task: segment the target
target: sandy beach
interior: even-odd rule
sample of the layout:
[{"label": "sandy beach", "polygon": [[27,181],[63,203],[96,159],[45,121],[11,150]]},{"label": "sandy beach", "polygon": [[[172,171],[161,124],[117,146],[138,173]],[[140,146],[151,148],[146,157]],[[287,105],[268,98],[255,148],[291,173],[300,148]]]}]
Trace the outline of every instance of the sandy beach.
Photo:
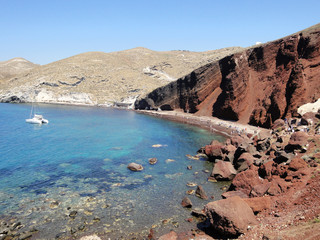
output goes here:
[{"label": "sandy beach", "polygon": [[242,124],[237,122],[222,120],[215,117],[203,116],[197,116],[193,114],[187,113],[180,111],[160,111],[142,110],[138,110],[135,112],[153,116],[173,121],[194,125],[211,131],[212,132],[217,132],[226,136],[230,136],[240,134],[257,134],[262,132],[267,134],[270,130],[258,127],[252,126],[248,124]]}]

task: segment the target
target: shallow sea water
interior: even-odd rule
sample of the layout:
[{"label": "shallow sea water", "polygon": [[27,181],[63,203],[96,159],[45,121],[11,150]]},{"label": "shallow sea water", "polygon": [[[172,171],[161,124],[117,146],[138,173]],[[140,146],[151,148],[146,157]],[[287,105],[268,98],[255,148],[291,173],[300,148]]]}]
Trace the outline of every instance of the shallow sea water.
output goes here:
[{"label": "shallow sea water", "polygon": [[[33,239],[76,239],[83,235],[95,233],[105,239],[126,239],[146,237],[152,227],[157,236],[172,229],[181,230],[196,227],[197,221],[190,223],[184,220],[191,217],[190,210],[183,209],[180,204],[183,197],[187,196],[186,191],[194,188],[186,186],[187,181],[203,185],[208,195],[219,199],[224,183],[207,182],[208,173],[203,170],[212,170],[212,163],[202,160],[189,159],[186,154],[195,155],[197,150],[214,139],[224,141],[224,136],[215,135],[203,129],[136,113],[131,111],[91,107],[37,104],[37,111],[51,122],[46,125],[39,126],[25,123],[25,119],[29,117],[31,105],[25,104],[0,104],[0,219],[7,221],[13,220],[20,221],[28,229],[37,228],[38,232],[33,235]],[[144,170],[140,172],[132,172],[126,168],[131,161],[144,165]],[[191,194],[189,197],[196,207],[201,208],[211,200],[205,201]],[[155,156],[159,161],[154,165],[150,165],[147,160]],[[151,147],[156,144],[162,144],[159,148]],[[192,165],[192,170],[187,170],[188,165]]]}]

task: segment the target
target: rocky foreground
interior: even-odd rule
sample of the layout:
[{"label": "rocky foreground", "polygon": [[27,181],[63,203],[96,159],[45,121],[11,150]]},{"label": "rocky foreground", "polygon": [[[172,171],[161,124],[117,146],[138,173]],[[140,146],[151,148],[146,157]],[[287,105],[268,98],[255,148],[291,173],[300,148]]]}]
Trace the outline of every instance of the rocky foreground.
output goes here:
[{"label": "rocky foreground", "polygon": [[[164,240],[171,239],[215,239],[228,238],[251,239],[320,239],[320,233],[315,230],[320,228],[320,134],[320,113],[306,113],[301,117],[275,121],[271,131],[257,134],[236,134],[223,143],[214,141],[198,151],[207,155],[209,161],[214,162],[214,167],[208,179],[210,181],[231,180],[231,184],[228,190],[222,194],[223,199],[211,202],[204,206],[203,210],[197,213],[200,218],[197,230],[181,233],[171,232],[158,238]],[[191,201],[187,197],[182,200],[182,207],[192,207]],[[200,189],[198,193],[200,198],[206,195]],[[155,237],[151,235],[149,239]]]}]

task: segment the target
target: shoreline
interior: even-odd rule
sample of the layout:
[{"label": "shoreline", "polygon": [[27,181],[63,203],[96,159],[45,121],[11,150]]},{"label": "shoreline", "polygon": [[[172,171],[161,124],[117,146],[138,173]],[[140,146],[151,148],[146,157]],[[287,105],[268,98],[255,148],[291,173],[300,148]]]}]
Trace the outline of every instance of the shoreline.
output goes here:
[{"label": "shoreline", "polygon": [[243,124],[235,122],[219,119],[215,117],[203,116],[198,116],[193,114],[187,113],[180,111],[164,111],[142,110],[134,110],[135,112],[168,120],[186,124],[192,125],[208,130],[213,133],[218,133],[228,137],[235,135],[248,134],[258,134],[264,132],[269,133],[268,129],[252,126],[248,124]]},{"label": "shoreline", "polygon": [[[37,104],[75,106],[106,108],[125,110],[132,111],[138,113],[156,117],[171,121],[187,124],[199,127],[208,130],[213,133],[217,133],[221,134],[226,137],[230,137],[234,135],[249,134],[254,134],[265,133],[269,134],[269,129],[262,128],[253,126],[248,124],[243,124],[236,122],[227,120],[223,120],[215,117],[205,116],[198,116],[194,114],[184,112],[180,110],[166,111],[144,110],[138,110],[104,105],[94,104],[78,103],[48,102],[34,102]],[[30,102],[25,102],[21,104],[33,104]]]}]

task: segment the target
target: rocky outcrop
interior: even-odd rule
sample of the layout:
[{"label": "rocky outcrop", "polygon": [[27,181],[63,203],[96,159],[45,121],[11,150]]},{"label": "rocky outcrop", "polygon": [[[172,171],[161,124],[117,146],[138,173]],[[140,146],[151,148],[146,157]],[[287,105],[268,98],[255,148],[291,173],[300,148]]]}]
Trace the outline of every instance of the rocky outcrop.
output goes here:
[{"label": "rocky outcrop", "polygon": [[320,86],[318,82],[320,75],[320,23],[308,29],[284,38],[248,49],[244,51],[226,57],[218,61],[210,63],[193,71],[190,74],[152,92],[145,98],[136,101],[135,105],[136,109],[156,109],[160,108],[175,109],[182,109],[186,112],[194,113],[200,115],[215,116],[223,119],[239,121],[263,127],[270,127],[275,120],[279,118],[289,117],[296,113],[298,107],[306,103],[316,101],[320,96]]},{"label": "rocky outcrop", "polygon": [[245,233],[250,226],[256,225],[257,221],[251,208],[242,198],[237,196],[225,199],[217,201],[208,203],[205,207],[205,211],[212,227],[215,230],[224,236],[228,236],[235,237],[241,234]]}]

